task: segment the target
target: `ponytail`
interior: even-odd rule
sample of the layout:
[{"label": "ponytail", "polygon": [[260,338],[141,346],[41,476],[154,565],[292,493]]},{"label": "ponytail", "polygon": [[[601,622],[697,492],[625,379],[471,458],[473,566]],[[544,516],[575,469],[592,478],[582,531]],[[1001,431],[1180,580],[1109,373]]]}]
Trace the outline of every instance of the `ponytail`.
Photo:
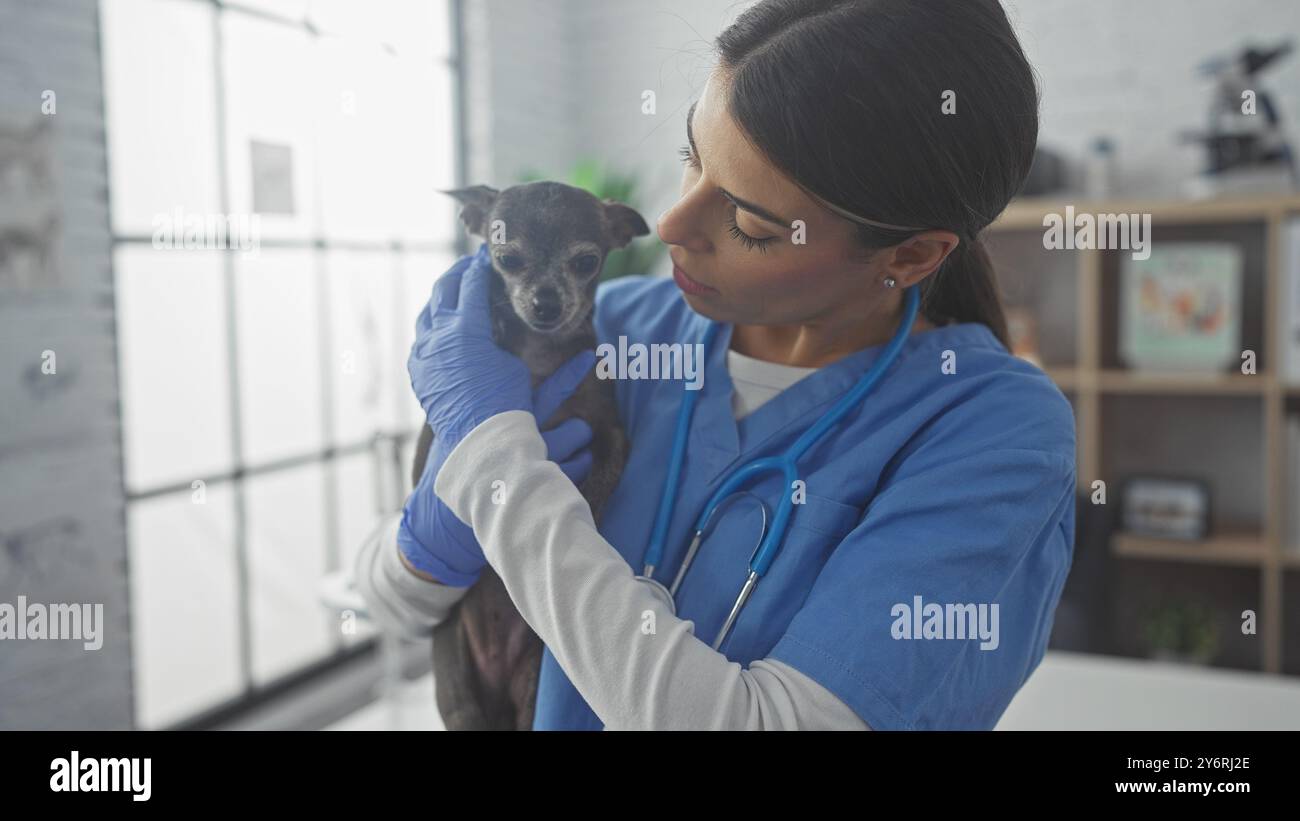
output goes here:
[{"label": "ponytail", "polygon": [[[940,325],[944,319],[983,323],[1006,346],[1009,335],[992,265],[977,235],[999,215],[1022,186],[1032,162],[1038,136],[1038,91],[1033,71],[999,0],[763,0],[746,8],[716,40],[721,61],[732,73],[726,107],[746,136],[776,166],[815,198],[876,224],[857,224],[857,249],[868,252],[895,245],[917,232],[895,226],[920,226],[954,232],[962,239],[943,264],[920,284],[924,316]],[[941,108],[941,95],[960,80],[960,102],[952,111]]]},{"label": "ponytail", "polygon": [[949,320],[960,322],[975,322],[984,324],[1007,349],[1011,348],[1005,315],[998,290],[995,269],[979,236],[965,236],[936,271],[920,283],[921,311],[932,323],[942,324]]}]

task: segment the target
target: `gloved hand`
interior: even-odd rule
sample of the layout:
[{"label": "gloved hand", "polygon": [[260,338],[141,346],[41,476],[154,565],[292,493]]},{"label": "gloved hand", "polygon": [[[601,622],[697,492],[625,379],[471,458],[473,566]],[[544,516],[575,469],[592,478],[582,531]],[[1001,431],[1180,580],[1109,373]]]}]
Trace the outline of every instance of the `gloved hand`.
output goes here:
[{"label": "gloved hand", "polygon": [[481,422],[497,414],[513,410],[532,410],[530,373],[522,360],[498,347],[492,337],[489,303],[491,267],[485,242],[473,257],[464,257],[436,281],[431,298],[419,316],[416,327],[417,335],[407,362],[413,389],[425,412],[428,423],[450,449]]},{"label": "gloved hand", "polygon": [[[407,501],[398,533],[399,548],[410,565],[449,586],[468,586],[476,580],[487,562],[470,526],[459,520],[433,492],[433,482],[444,461],[471,426],[446,436],[437,426],[421,479]],[[467,343],[455,341],[461,334],[450,319],[426,306],[417,323],[417,336],[408,365],[416,392],[430,417],[462,426],[482,414],[496,415],[487,402],[461,415],[438,405],[459,400],[480,402],[482,379],[471,362],[501,361],[478,341]],[[575,484],[582,483],[591,469],[592,457],[588,448],[592,435],[589,424],[575,417],[541,434],[547,445],[548,455]],[[537,420],[548,420],[581,383],[594,362],[594,353],[586,351],[571,359],[532,391],[527,404]],[[464,257],[436,283],[431,305],[447,306],[447,277],[478,265],[477,257]],[[452,370],[443,363],[432,369],[429,364],[440,356],[433,340],[462,351],[462,370]],[[489,328],[486,343],[497,353],[521,363],[518,359],[496,347],[490,336],[490,320],[485,301],[480,321]],[[475,323],[477,311],[458,315],[454,322]],[[521,380],[525,397],[529,395],[530,379],[525,366]]]},{"label": "gloved hand", "polygon": [[[448,586],[465,587],[476,581],[487,562],[472,529],[453,514],[443,501],[436,496],[432,484],[451,449],[435,434],[420,481],[407,499],[397,537],[398,545],[408,564]],[[592,466],[592,456],[589,446],[593,433],[588,423],[574,416],[541,435],[547,446],[548,459],[555,462],[576,486],[585,480]],[[541,384],[535,393],[534,405],[537,418],[548,419],[581,382],[582,376],[573,376],[574,369],[561,369]]]}]

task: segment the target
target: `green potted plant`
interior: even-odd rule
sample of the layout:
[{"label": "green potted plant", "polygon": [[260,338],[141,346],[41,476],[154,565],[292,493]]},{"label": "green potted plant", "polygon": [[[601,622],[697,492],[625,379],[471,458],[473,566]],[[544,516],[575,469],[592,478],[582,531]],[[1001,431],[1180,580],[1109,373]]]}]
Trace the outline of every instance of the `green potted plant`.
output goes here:
[{"label": "green potted plant", "polygon": [[1144,633],[1152,659],[1207,665],[1216,655],[1219,645],[1219,636],[1212,610],[1186,602],[1174,602],[1157,607],[1149,613],[1143,626]]},{"label": "green potted plant", "polygon": [[[587,191],[600,199],[609,198],[641,210],[636,200],[639,183],[634,175],[609,170],[597,161],[588,159],[581,161],[571,169],[566,178],[545,174],[534,169],[527,169],[520,176],[518,184],[546,179],[562,182]],[[663,245],[653,233],[653,224],[646,220],[652,231],[651,235],[634,240],[625,248],[612,251],[608,254],[601,276],[602,281],[630,274],[650,274],[664,251]]]}]

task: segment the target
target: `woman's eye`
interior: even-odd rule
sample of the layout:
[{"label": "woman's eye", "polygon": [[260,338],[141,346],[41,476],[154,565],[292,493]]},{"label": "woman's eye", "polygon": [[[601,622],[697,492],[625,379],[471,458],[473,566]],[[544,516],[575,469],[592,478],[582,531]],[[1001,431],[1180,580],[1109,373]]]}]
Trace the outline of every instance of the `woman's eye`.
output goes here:
[{"label": "woman's eye", "polygon": [[752,250],[756,248],[761,252],[765,253],[767,246],[776,240],[776,237],[756,238],[749,235],[739,228],[733,215],[730,220],[730,225],[729,230],[733,237],[745,245],[748,250]]},{"label": "woman's eye", "polygon": [[524,264],[523,259],[519,256],[508,254],[498,256],[498,263],[504,270],[511,271],[516,271],[522,268]]},{"label": "woman's eye", "polygon": [[[765,253],[767,246],[777,239],[776,237],[756,238],[749,235],[738,227],[733,213],[730,223],[729,230],[733,237],[743,244],[749,250],[757,249]],[[682,162],[692,168],[699,169],[700,165],[690,145],[685,143],[679,149],[679,154]]]},{"label": "woman's eye", "polygon": [[572,266],[575,272],[581,275],[588,275],[593,273],[597,270],[599,263],[599,258],[595,255],[587,254],[578,257],[571,262]]}]

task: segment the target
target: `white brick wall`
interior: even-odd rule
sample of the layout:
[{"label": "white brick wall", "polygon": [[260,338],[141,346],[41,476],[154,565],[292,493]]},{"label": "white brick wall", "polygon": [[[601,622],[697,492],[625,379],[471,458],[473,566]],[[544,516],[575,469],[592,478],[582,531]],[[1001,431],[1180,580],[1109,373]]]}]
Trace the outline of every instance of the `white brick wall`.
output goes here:
[{"label": "white brick wall", "polygon": [[[1195,73],[1195,67],[1213,54],[1234,53],[1251,41],[1268,47],[1290,36],[1300,49],[1300,4],[1289,0],[1003,0],[1027,54],[1039,74],[1042,97],[1041,143],[1078,154],[1093,136],[1105,134],[1117,140],[1120,194],[1155,197],[1176,195],[1180,180],[1200,169],[1202,157],[1193,145],[1179,146],[1174,137],[1183,131],[1204,129],[1212,84]],[[1262,74],[1263,87],[1272,90],[1294,140],[1300,133],[1300,54],[1299,50]]]},{"label": "white brick wall", "polygon": [[[513,183],[522,169],[533,166],[560,178],[580,159],[598,157],[619,170],[638,172],[643,184],[642,212],[649,223],[676,198],[680,170],[675,150],[684,140],[684,112],[703,84],[710,64],[711,40],[746,4],[707,0],[466,0],[467,102],[470,129],[469,182],[492,181],[502,186]],[[651,117],[640,113],[642,93],[647,88],[657,93],[657,113]]]},{"label": "white brick wall", "polygon": [[[0,274],[0,601],[15,606],[20,595],[35,603],[102,603],[104,616],[102,649],[89,651],[76,641],[0,641],[0,729],[128,729],[132,722],[129,624],[117,382],[98,19],[95,0],[0,0],[0,127],[10,129],[40,121],[43,90],[56,92],[57,113],[49,117],[56,209],[62,223],[58,264],[50,277],[36,283]],[[31,200],[9,184],[0,193],[0,225],[15,225],[34,208]],[[57,374],[41,373],[42,350],[55,351]]]},{"label": "white brick wall", "polygon": [[[507,184],[516,169],[531,162],[562,168],[580,156],[597,156],[641,174],[649,193],[641,208],[650,222],[676,199],[680,169],[675,150],[685,140],[683,117],[713,65],[712,40],[748,4],[727,0],[467,0],[491,21],[491,35],[482,41],[490,54],[491,83],[471,96],[470,105],[491,110],[492,129],[482,151],[492,158],[480,170]],[[1118,193],[1158,197],[1175,195],[1180,180],[1200,167],[1199,151],[1177,143],[1176,134],[1203,126],[1211,85],[1193,70],[1208,55],[1235,50],[1254,37],[1267,46],[1289,35],[1300,45],[1300,6],[1289,0],[1003,0],[1039,78],[1043,95],[1041,143],[1077,156],[1094,136],[1109,135],[1118,146]],[[1264,76],[1289,123],[1300,121],[1300,56],[1299,52]],[[654,89],[658,95],[658,114],[650,118],[639,112],[641,90]]]},{"label": "white brick wall", "polygon": [[554,176],[563,174],[581,155],[584,105],[582,63],[576,56],[578,38],[572,23],[585,3],[580,0],[466,0],[465,19],[466,76],[469,137],[468,182],[510,185],[524,169],[533,165]]}]

